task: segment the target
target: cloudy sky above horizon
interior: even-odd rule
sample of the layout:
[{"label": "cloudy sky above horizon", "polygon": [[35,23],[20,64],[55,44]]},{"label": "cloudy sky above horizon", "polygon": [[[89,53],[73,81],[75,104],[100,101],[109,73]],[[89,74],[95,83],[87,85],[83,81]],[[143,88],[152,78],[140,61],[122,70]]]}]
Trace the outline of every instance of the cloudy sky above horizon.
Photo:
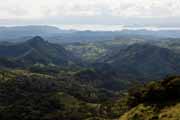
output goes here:
[{"label": "cloudy sky above horizon", "polygon": [[59,25],[71,25],[75,24],[82,25],[114,25],[134,27],[142,27],[146,26],[153,27],[180,27],[180,0],[0,0],[0,25],[28,25],[36,24]]}]

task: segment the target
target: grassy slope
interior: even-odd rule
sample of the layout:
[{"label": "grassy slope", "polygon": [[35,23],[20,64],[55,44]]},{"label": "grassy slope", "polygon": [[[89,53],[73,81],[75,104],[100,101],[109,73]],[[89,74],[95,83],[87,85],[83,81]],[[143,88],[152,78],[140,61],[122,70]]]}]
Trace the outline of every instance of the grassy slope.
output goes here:
[{"label": "grassy slope", "polygon": [[158,111],[156,111],[156,108],[152,106],[148,106],[143,104],[141,104],[133,108],[128,112],[123,115],[120,119],[121,120],[179,120],[180,116],[180,103],[178,103],[178,104],[170,106],[167,106],[163,108]]},{"label": "grassy slope", "polygon": [[162,81],[150,83],[146,85],[143,87],[139,87],[139,90],[133,92],[130,97],[134,107],[130,109],[130,110],[120,117],[120,120],[179,120],[180,118],[180,98],[179,100],[180,94],[180,87],[179,89],[180,83],[180,77],[176,76],[177,77],[171,77],[167,78]]}]

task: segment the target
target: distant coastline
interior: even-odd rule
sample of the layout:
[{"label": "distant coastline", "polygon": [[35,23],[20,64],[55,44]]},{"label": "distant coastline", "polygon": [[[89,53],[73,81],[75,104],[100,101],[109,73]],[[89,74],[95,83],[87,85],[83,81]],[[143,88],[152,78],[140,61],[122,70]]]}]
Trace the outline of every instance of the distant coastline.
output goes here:
[{"label": "distant coastline", "polygon": [[120,25],[108,25],[92,24],[63,24],[59,25],[0,25],[0,27],[19,27],[34,26],[43,26],[56,27],[62,30],[72,30],[83,31],[87,30],[94,31],[116,31],[131,30],[142,30],[155,31],[166,30],[164,31],[171,30],[180,30],[180,27],[157,27],[153,26],[139,27],[132,27]]}]

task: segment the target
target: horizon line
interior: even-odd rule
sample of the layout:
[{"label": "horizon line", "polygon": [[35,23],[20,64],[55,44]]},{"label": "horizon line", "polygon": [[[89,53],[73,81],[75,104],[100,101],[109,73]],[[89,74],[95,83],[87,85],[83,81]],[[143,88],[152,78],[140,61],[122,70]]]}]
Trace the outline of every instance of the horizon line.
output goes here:
[{"label": "horizon line", "polygon": [[44,26],[55,27],[61,30],[67,30],[84,31],[116,31],[133,30],[139,30],[156,31],[161,31],[176,30],[180,30],[180,27],[163,27],[149,26],[139,27],[131,26],[115,25],[108,25],[92,24],[68,24],[54,25],[42,24],[44,25],[40,24],[28,24],[26,25],[0,25],[0,28],[4,27],[8,28],[13,27],[23,27],[34,26],[32,27],[40,26]]}]

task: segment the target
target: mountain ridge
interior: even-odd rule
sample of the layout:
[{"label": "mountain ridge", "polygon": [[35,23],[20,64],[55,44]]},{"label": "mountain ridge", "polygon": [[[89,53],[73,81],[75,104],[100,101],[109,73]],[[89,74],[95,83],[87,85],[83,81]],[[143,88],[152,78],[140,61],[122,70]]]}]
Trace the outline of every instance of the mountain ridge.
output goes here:
[{"label": "mountain ridge", "polygon": [[1,46],[0,51],[0,57],[2,57],[13,58],[14,60],[24,62],[30,64],[34,64],[39,62],[41,63],[48,64],[53,63],[51,64],[64,65],[62,66],[67,65],[71,62],[73,65],[74,61],[76,63],[80,63],[81,60],[68,51],[65,50],[61,45],[50,43],[46,41],[41,37],[40,36],[36,36],[31,39],[24,42],[19,43],[10,45],[0,45]]},{"label": "mountain ridge", "polygon": [[[167,48],[163,48],[158,46],[148,44],[144,44],[138,43],[136,44],[130,45],[120,50],[105,56],[101,58],[100,58],[99,62],[109,64],[112,68],[120,73],[128,73],[137,74],[134,76],[142,76],[141,80],[142,79],[150,78],[153,76],[160,76],[154,79],[159,79],[169,74],[176,74],[180,73],[180,61],[179,63],[180,59],[179,54]],[[142,77],[144,76],[145,78]]]}]

